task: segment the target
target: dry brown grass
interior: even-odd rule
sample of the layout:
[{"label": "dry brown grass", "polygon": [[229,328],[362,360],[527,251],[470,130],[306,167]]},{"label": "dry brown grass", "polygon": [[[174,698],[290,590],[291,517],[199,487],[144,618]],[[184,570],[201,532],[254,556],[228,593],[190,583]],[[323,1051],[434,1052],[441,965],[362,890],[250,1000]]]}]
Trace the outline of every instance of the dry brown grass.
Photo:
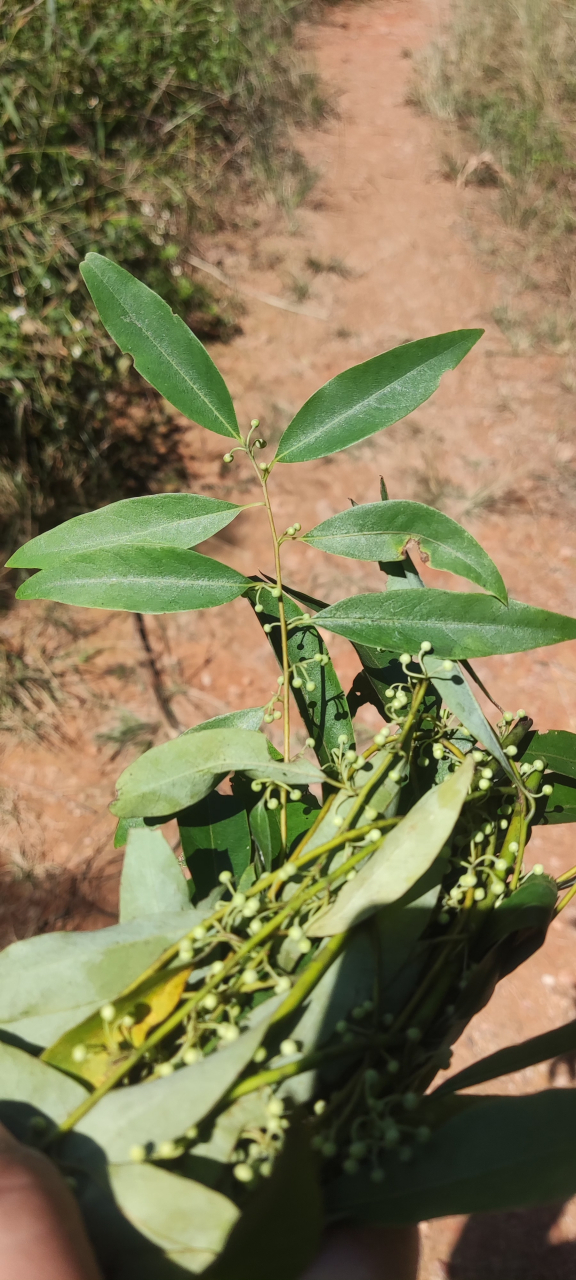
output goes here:
[{"label": "dry brown grass", "polygon": [[[410,100],[427,112],[457,127],[461,146],[493,154],[496,176],[501,169],[499,207],[508,226],[521,233],[532,260],[554,266],[555,284],[574,302],[576,287],[573,241],[576,224],[576,6],[572,0],[452,0],[450,20],[441,35],[416,60]],[[443,158],[444,175],[457,177],[466,159]]]}]

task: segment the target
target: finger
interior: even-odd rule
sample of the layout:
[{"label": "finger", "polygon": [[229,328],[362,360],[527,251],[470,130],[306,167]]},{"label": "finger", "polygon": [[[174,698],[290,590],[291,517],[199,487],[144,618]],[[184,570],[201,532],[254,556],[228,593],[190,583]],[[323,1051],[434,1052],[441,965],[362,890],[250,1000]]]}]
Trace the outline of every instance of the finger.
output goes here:
[{"label": "finger", "polygon": [[0,1124],[0,1280],[59,1280],[102,1280],[87,1238],[78,1207],[69,1188],[52,1162],[41,1153],[18,1142],[4,1126]]}]

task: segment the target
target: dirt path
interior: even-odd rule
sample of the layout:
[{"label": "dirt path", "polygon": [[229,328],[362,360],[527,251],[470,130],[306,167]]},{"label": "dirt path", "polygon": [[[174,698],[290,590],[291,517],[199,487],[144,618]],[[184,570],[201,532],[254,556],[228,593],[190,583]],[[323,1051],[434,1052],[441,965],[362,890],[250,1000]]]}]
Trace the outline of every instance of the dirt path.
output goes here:
[{"label": "dirt path", "polygon": [[[274,473],[279,525],[299,519],[304,528],[347,506],[349,498],[375,500],[381,472],[392,494],[435,503],[464,522],[496,560],[513,595],[545,607],[576,611],[576,445],[573,441],[573,396],[566,388],[565,357],[536,349],[518,356],[492,318],[493,309],[511,299],[511,280],[490,270],[473,248],[472,226],[491,213],[492,196],[476,189],[458,190],[439,175],[440,132],[404,102],[412,65],[407,53],[428,42],[437,21],[436,7],[424,0],[380,0],[368,6],[339,7],[308,33],[325,80],[338,96],[339,115],[297,142],[320,177],[306,203],[288,218],[269,205],[239,211],[237,229],[196,247],[205,259],[252,288],[288,298],[290,287],[304,306],[326,314],[322,320],[247,301],[242,335],[229,347],[212,352],[232,389],[243,422],[258,414],[271,441],[306,397],[336,372],[403,341],[458,327],[484,326],[487,334],[462,367],[445,378],[437,395],[404,423],[346,454]],[[64,701],[58,740],[18,745],[4,757],[5,858],[19,861],[27,878],[13,922],[17,933],[43,927],[44,900],[36,890],[53,862],[67,870],[53,891],[62,895],[61,928],[79,908],[69,885],[84,893],[84,919],[104,924],[115,907],[116,869],[110,860],[112,824],[106,812],[115,777],[130,757],[129,747],[113,760],[111,746],[95,740],[95,730],[118,729],[121,713],[160,723],[131,620],[56,609],[49,617],[40,606],[17,610],[2,626],[14,646],[37,633],[49,639]],[[231,706],[258,704],[269,698],[277,673],[250,611],[239,601],[225,610],[150,621],[150,636],[163,661],[166,683],[181,690],[172,703],[182,724],[195,723]],[[422,1280],[554,1280],[573,1275],[576,1260],[576,1204],[563,1210],[501,1216],[469,1223],[454,1218],[426,1226]],[[476,1018],[457,1048],[456,1065],[570,1018],[574,1007],[574,913],[566,912],[543,951],[500,987],[488,1010]],[[526,706],[542,729],[576,726],[576,645],[476,664],[503,706]],[[251,501],[254,481],[240,463],[225,468],[221,439],[184,424],[192,490]],[[327,598],[382,585],[375,567],[317,556],[306,548],[287,549],[288,578]],[[271,568],[261,515],[247,513],[207,548],[246,572]],[[574,862],[570,827],[536,834],[528,861],[542,861],[554,873]],[[502,1093],[545,1086],[547,1070],[535,1068],[500,1083]],[[342,678],[351,681],[357,665],[344,642],[332,645]],[[561,1064],[553,1083],[566,1084],[569,1072]],[[86,629],[94,622],[101,630],[75,636],[69,627]],[[89,855],[90,877],[81,879]]]}]

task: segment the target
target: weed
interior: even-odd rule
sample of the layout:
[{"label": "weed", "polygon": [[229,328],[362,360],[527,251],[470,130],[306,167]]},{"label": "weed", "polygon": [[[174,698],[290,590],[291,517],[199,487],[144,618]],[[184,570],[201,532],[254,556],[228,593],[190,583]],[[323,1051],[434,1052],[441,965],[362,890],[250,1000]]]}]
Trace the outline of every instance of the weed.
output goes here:
[{"label": "weed", "polygon": [[202,338],[225,339],[237,330],[234,313],[193,279],[180,251],[193,227],[213,222],[215,199],[227,175],[240,175],[248,162],[288,208],[298,205],[315,179],[302,158],[283,144],[285,121],[315,119],[323,109],[316,79],[292,41],[296,20],[314,10],[310,0],[279,0],[269,7],[258,0],[162,0],[154,4],[122,0],[112,7],[99,0],[85,0],[75,7],[56,0],[52,5],[33,5],[17,13],[13,6],[0,6],[0,117],[4,143],[0,171],[0,539],[11,544],[106,499],[180,486],[184,478],[176,431],[153,392],[136,397],[131,365],[95,327],[94,315],[78,275],[78,261],[90,248],[105,251],[159,292]]},{"label": "weed", "polygon": [[556,262],[558,282],[569,295],[573,291],[572,236],[576,220],[573,179],[576,155],[576,8],[563,0],[453,0],[449,25],[445,33],[417,58],[409,100],[435,116],[463,127],[475,145],[494,155],[496,176],[501,170],[507,179],[501,182],[500,208],[507,224],[530,234],[538,250]]},{"label": "weed", "polygon": [[332,257],[326,260],[320,259],[313,256],[309,256],[306,261],[307,267],[316,274],[325,273],[330,273],[335,274],[344,279],[352,279],[353,273],[340,257]]},{"label": "weed", "polygon": [[126,747],[134,747],[140,755],[150,749],[160,726],[158,722],[151,722],[143,721],[128,712],[122,712],[117,725],[96,734],[94,739],[101,744],[112,744],[115,748],[110,758],[115,761]]}]

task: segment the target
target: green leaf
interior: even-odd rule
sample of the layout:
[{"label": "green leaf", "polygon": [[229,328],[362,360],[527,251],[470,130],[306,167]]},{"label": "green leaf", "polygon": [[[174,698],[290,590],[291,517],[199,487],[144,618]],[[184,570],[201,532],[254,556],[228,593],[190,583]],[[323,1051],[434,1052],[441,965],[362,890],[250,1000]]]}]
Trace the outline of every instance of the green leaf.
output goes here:
[{"label": "green leaf", "polygon": [[269,1023],[283,997],[268,999],[258,1010],[259,1019],[232,1044],[209,1055],[193,1065],[176,1070],[172,1075],[113,1091],[101,1099],[76,1127],[78,1131],[94,1139],[105,1152],[109,1160],[121,1162],[128,1160],[131,1146],[176,1139],[184,1134],[187,1128],[200,1122],[215,1106],[248,1065],[266,1032]]},{"label": "green leaf", "polygon": [[[331,660],[324,666],[311,661],[318,655],[329,657],[325,643],[314,626],[304,623],[302,627],[292,626],[288,633],[288,652],[290,663],[311,662],[299,674],[303,681],[302,688],[290,687],[309,737],[314,739],[316,755],[323,769],[333,764],[332,750],[338,747],[338,736],[346,734],[349,747],[354,745],[354,732],[345,695]],[[258,599],[264,610],[256,615],[261,626],[272,625],[272,630],[267,636],[281,668],[282,664],[278,601],[273,597],[269,588],[262,586],[247,593],[253,607]],[[285,594],[284,603],[287,620],[293,622],[303,615],[303,610]],[[314,690],[308,691],[305,686],[308,679],[315,684]]]},{"label": "green leaf", "polygon": [[508,598],[504,583],[494,563],[480,545],[462,526],[440,511],[417,502],[403,501],[388,501],[355,506],[326,520],[303,537],[303,541],[332,554],[363,560],[402,561],[409,540],[417,540],[422,557],[435,568],[458,574],[479,585],[505,603]]},{"label": "green leaf", "polygon": [[522,761],[531,761],[538,758],[543,758],[548,767],[558,773],[570,778],[576,779],[576,734],[563,730],[553,730],[543,734],[537,733],[531,736],[527,749],[521,752]]},{"label": "green leaf", "polygon": [[170,1258],[186,1271],[197,1273],[204,1270],[216,1257],[239,1216],[239,1211],[233,1202],[217,1191],[198,1183],[149,1164],[112,1164],[109,1168],[110,1183],[117,1203],[128,1220],[146,1237],[165,1251]]},{"label": "green leaf", "polygon": [[257,730],[261,727],[265,707],[252,707],[219,715],[186,730],[184,734],[192,734],[214,728],[237,728]]},{"label": "green leaf", "polygon": [[205,349],[185,323],[173,313],[167,303],[131,274],[108,259],[96,253],[89,253],[80,268],[83,277],[104,325],[123,353],[132,354],[136,369],[161,395],[190,419],[221,435],[241,439],[233,404],[224,380]]},{"label": "green leaf", "polygon": [[445,705],[473,735],[473,740],[482,743],[509,776],[515,781],[515,774],[509,758],[505,754],[499,739],[486,717],[471,688],[461,667],[449,671],[445,671],[441,660],[430,653],[423,658],[424,669],[431,678]]},{"label": "green leaf", "polygon": [[247,1199],[242,1215],[233,1229],[223,1252],[206,1274],[206,1280],[273,1280],[298,1280],[318,1250],[323,1223],[322,1202],[315,1161],[302,1125],[295,1121],[291,1125],[282,1151],[276,1160],[271,1178]]},{"label": "green leaf", "polygon": [[265,871],[270,871],[275,860],[280,852],[282,845],[280,826],[280,818],[277,810],[268,810],[265,799],[261,799],[251,810],[249,820],[250,830],[260,852]]},{"label": "green leaf", "polygon": [[175,548],[127,546],[122,548],[98,550],[68,557],[57,567],[42,570],[20,586],[16,595],[21,599],[49,599],[80,606],[148,613],[161,613],[209,608],[226,603],[243,594],[250,580],[230,567],[197,552]]},{"label": "green leaf", "polygon": [[41,935],[14,943],[0,953],[0,1029],[31,1044],[44,1047],[75,1025],[103,1003],[113,1000],[171,945],[202,919],[201,915],[190,907],[187,912],[161,914],[94,931],[80,932],[64,931]]},{"label": "green leaf", "polygon": [[192,877],[196,899],[202,901],[218,883],[218,877],[222,871],[232,870],[237,885],[251,858],[251,842],[247,815],[244,806],[232,796],[224,795],[214,791],[197,804],[178,814],[178,822],[183,853]]},{"label": "green leaf", "polygon": [[576,1050],[576,1019],[567,1024],[526,1040],[518,1044],[508,1046],[487,1056],[465,1068],[444,1082],[434,1092],[435,1097],[475,1086],[554,1058],[566,1055],[573,1055]]},{"label": "green leaf", "polygon": [[400,420],[429,398],[439,385],[441,375],[458,364],[482,335],[482,329],[451,332],[405,344],[347,370],[334,378],[310,397],[283,433],[278,447],[277,460],[284,462],[301,462],[323,457],[341,450]]},{"label": "green leaf", "polygon": [[27,1104],[37,1113],[41,1112],[55,1123],[60,1124],[72,1110],[82,1103],[86,1096],[86,1089],[80,1084],[31,1055],[11,1045],[0,1043],[0,1074],[2,1085],[0,1108],[0,1118],[18,1137],[30,1141],[30,1131],[26,1129],[23,1112],[13,1104]]},{"label": "green leaf", "polygon": [[123,500],[71,519],[29,541],[11,556],[9,567],[58,568],[64,558],[78,554],[103,549],[109,550],[130,545],[146,545],[190,548],[207,539],[230,523],[243,508],[237,505],[208,497],[185,493],[166,493]]},{"label": "green leaf", "polygon": [[397,901],[423,876],[439,854],[454,827],[469,789],[474,771],[474,761],[468,760],[438,786],[425,793],[395,828],[377,845],[374,853],[352,881],[345,883],[332,906],[323,914],[314,919],[309,929],[310,936],[326,936],[344,931],[374,913],[379,906]]},{"label": "green leaf", "polygon": [[538,802],[535,824],[552,825],[576,821],[576,780],[553,773],[545,775],[545,782],[553,787],[552,794]]},{"label": "green leaf", "polygon": [[353,596],[330,606],[316,615],[315,625],[345,636],[355,643],[401,651],[417,652],[423,640],[431,641],[435,656],[446,659],[459,659],[522,651],[576,638],[576,619],[537,608],[512,600],[507,607],[491,596],[469,593],[449,592],[424,588]]},{"label": "green leaf", "polygon": [[188,910],[190,905],[187,883],[173,851],[159,830],[144,828],[132,828],[128,833],[126,852],[123,865],[120,888],[120,923],[164,912],[174,912]]},{"label": "green leaf", "polygon": [[[42,1059],[53,1066],[97,1087],[103,1083],[111,1071],[125,1060],[133,1047],[139,1047],[147,1037],[150,1031],[171,1015],[184,995],[192,964],[163,969],[149,976],[125,993],[114,998],[116,1015],[106,1034],[99,1008],[43,1050]],[[129,1039],[122,1026],[122,1018],[127,1015],[133,1018]],[[75,1062],[74,1051],[81,1044],[86,1053],[81,1063]]]},{"label": "green leaf", "polygon": [[535,929],[547,930],[558,896],[558,889],[555,881],[547,875],[538,876],[532,873],[526,879],[512,894],[501,902],[497,909],[491,911],[482,934],[482,942],[486,947],[495,944],[518,930]]},{"label": "green leaf", "polygon": [[151,749],[127,767],[118,780],[118,799],[110,808],[119,817],[168,815],[184,809],[204,798],[231,770],[239,770],[253,777],[293,786],[322,782],[325,777],[316,766],[306,761],[285,764],[270,759],[267,738],[261,733],[249,730],[224,728],[184,735]]},{"label": "green leaf", "polygon": [[336,1180],[328,1194],[328,1210],[331,1217],[349,1216],[359,1221],[386,1224],[404,1224],[441,1216],[505,1210],[565,1200],[576,1192],[576,1090],[554,1089],[523,1097],[483,1097],[475,1099],[433,1133],[432,1139],[410,1164],[402,1164],[394,1154],[386,1159],[388,1178],[378,1187],[371,1182],[368,1171]]},{"label": "green leaf", "polygon": [[122,819],[118,821],[115,832],[114,841],[114,848],[121,848],[126,845],[129,831],[134,828],[136,829],[145,827],[145,823],[143,818],[137,818],[133,819]]}]

